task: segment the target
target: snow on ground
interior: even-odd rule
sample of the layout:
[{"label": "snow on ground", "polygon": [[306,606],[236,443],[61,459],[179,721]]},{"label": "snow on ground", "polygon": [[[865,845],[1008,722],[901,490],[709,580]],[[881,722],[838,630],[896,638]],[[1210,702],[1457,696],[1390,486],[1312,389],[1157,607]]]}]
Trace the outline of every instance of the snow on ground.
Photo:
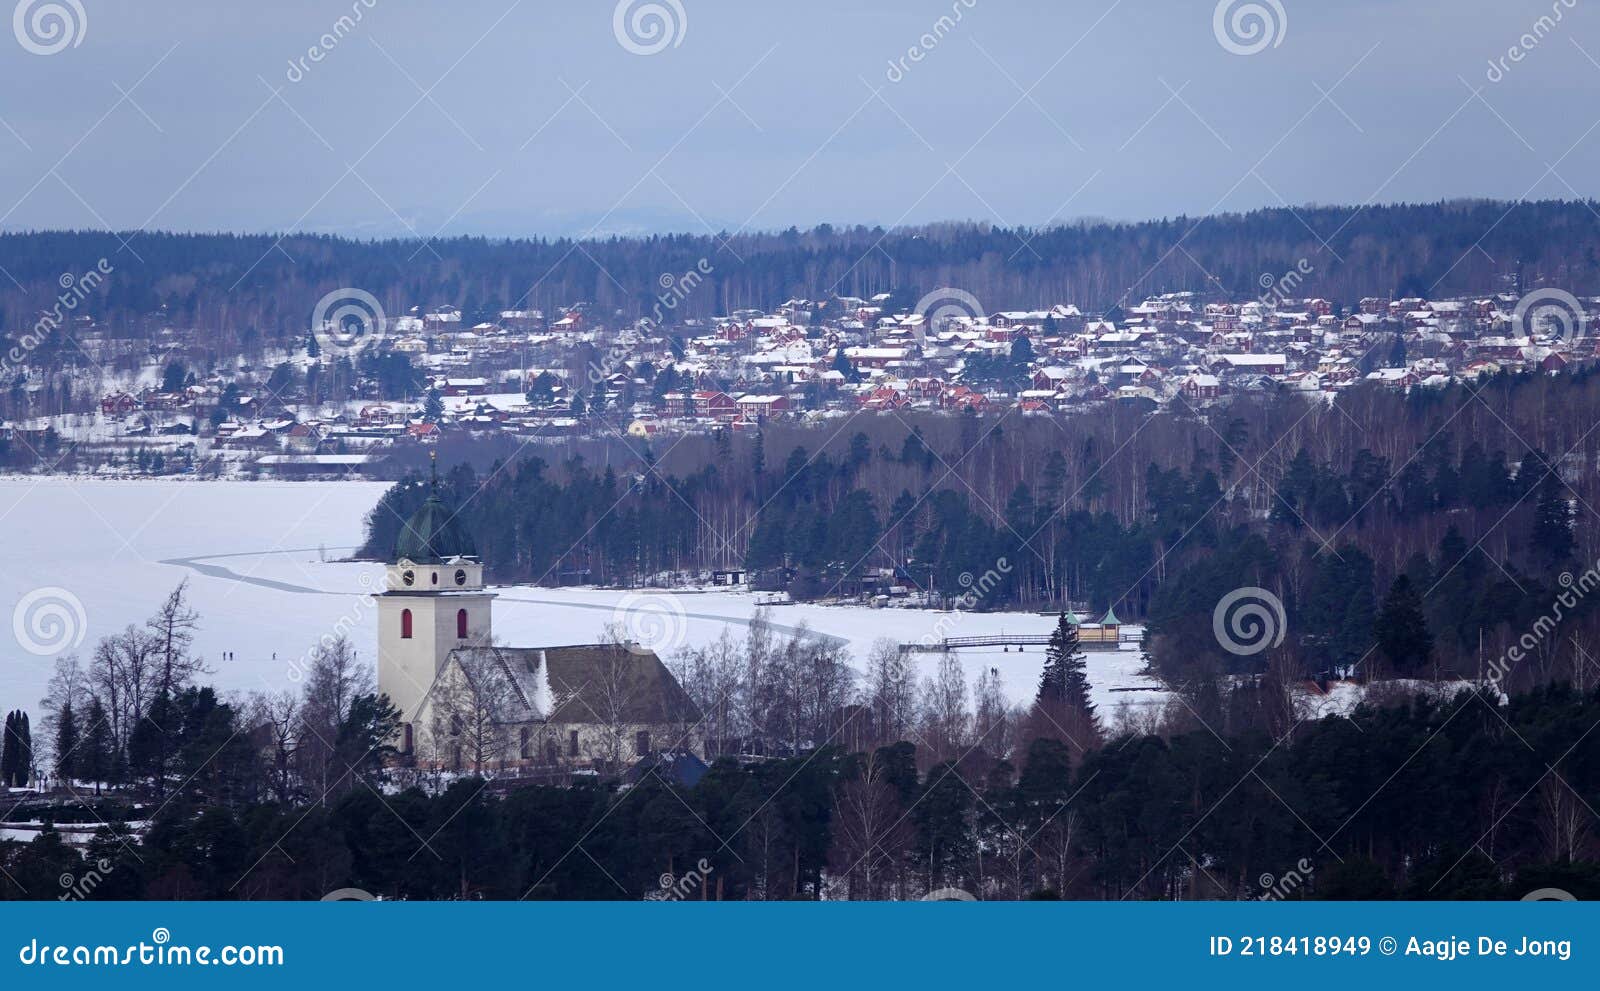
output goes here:
[{"label": "snow on ground", "polygon": [[[149,617],[163,596],[186,576],[192,577],[193,601],[203,620],[195,646],[217,670],[213,680],[223,689],[286,688],[286,668],[270,659],[295,656],[338,619],[350,596],[312,595],[210,578],[165,561],[191,555],[245,553],[253,557],[218,561],[238,569],[268,550],[275,567],[309,585],[339,586],[342,580],[330,574],[308,583],[306,577],[328,569],[319,560],[347,555],[362,537],[363,520],[384,489],[383,484],[359,482],[216,482],[192,480],[88,481],[77,477],[0,477],[0,533],[4,540],[6,566],[0,573],[0,706],[36,709],[53,667],[53,656],[32,653],[27,647],[74,649],[87,662],[99,638]],[[236,652],[238,661],[225,665],[218,660],[224,650]],[[363,644],[363,658],[372,658],[370,636]]]},{"label": "snow on ground", "polygon": [[[295,689],[305,653],[323,636],[347,628],[363,661],[376,660],[375,609],[367,595],[381,587],[381,565],[340,562],[363,539],[364,519],[385,488],[383,483],[162,480],[125,481],[0,477],[0,525],[11,566],[0,571],[0,634],[0,706],[36,708],[53,667],[53,653],[36,654],[25,647],[74,649],[87,662],[98,638],[146,618],[169,590],[187,576],[201,621],[195,647],[215,668],[210,680],[224,690]],[[678,592],[514,587],[498,589],[493,618],[495,636],[509,645],[553,645],[596,642],[613,622],[668,658],[680,648],[713,642],[726,629],[739,640],[765,597],[732,589]],[[958,613],[786,604],[768,609],[768,619],[783,633],[804,623],[815,633],[844,641],[859,668],[878,637],[910,642],[953,636],[1049,633],[1055,619],[1030,613]],[[1086,655],[1095,702],[1107,716],[1121,703],[1160,704],[1168,697],[1157,681],[1143,674],[1142,653],[1129,644],[1123,650]],[[995,668],[1013,702],[1029,698],[1037,685],[1044,650],[1033,647],[960,652],[969,682],[986,668]],[[51,604],[63,606],[64,635],[28,625],[47,618]],[[912,654],[921,672],[932,674],[941,654]]]}]

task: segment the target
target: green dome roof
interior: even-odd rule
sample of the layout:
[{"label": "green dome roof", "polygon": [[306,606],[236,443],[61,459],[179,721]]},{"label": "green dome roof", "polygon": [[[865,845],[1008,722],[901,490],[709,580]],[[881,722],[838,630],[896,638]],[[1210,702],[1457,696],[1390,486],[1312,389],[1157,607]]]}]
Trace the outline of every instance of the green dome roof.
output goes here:
[{"label": "green dome roof", "polygon": [[464,527],[460,525],[454,513],[446,507],[434,490],[425,503],[405,524],[397,540],[395,551],[395,560],[406,559],[418,564],[438,564],[457,557],[478,557],[475,545]]}]

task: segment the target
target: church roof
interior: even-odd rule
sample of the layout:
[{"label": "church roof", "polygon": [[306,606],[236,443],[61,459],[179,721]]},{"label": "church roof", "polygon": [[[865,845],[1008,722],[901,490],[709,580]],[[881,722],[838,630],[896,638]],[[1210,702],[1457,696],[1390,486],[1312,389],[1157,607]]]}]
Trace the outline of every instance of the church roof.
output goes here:
[{"label": "church roof", "polygon": [[439,497],[435,486],[426,502],[405,522],[396,541],[395,560],[406,559],[418,564],[438,564],[460,557],[478,557],[475,545],[470,536],[457,518],[457,514],[449,509]]},{"label": "church roof", "polygon": [[650,725],[699,722],[701,712],[657,655],[644,647],[613,644],[596,644],[535,648],[486,646],[459,648],[452,652],[465,669],[495,669],[514,690],[508,700],[512,712],[527,713],[504,721],[540,720],[552,724],[624,723]]}]

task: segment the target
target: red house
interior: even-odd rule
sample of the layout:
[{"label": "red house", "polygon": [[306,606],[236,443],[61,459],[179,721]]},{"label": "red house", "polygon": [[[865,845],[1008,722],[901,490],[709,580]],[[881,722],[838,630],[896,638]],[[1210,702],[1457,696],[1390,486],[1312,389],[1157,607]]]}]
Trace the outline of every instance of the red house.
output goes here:
[{"label": "red house", "polygon": [[775,395],[743,395],[736,400],[737,408],[741,416],[748,420],[755,420],[763,418],[771,418],[781,415],[789,410],[789,402],[787,396]]},{"label": "red house", "polygon": [[102,414],[106,416],[125,416],[140,409],[141,405],[137,398],[125,391],[103,397],[100,405]]},{"label": "red house", "polygon": [[699,416],[731,421],[739,412],[734,400],[725,393],[718,391],[698,391],[693,394],[696,411]]}]

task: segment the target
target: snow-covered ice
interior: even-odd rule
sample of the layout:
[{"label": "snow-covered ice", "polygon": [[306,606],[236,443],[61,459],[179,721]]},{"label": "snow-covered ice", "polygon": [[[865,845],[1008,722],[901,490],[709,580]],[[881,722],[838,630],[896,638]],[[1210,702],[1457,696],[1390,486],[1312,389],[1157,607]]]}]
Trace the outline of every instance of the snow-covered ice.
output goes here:
[{"label": "snow-covered ice", "polygon": [[[381,586],[382,566],[341,561],[362,541],[365,517],[386,487],[378,482],[125,481],[0,477],[0,520],[9,566],[0,573],[0,623],[11,620],[0,668],[0,706],[36,709],[52,670],[54,657],[29,652],[23,643],[74,650],[87,662],[98,638],[145,619],[169,590],[187,576],[202,623],[194,645],[215,670],[210,680],[225,690],[294,688],[299,661],[322,636],[347,628],[362,660],[376,659],[375,610],[366,596]],[[714,641],[726,629],[739,639],[765,597],[732,590],[681,592],[516,587],[495,589],[494,633],[511,645],[554,645],[596,642],[611,622],[630,630],[667,630],[661,653]],[[1050,632],[1054,618],[1028,613],[949,614],[915,610],[785,604],[768,610],[769,621],[784,629],[804,623],[814,632],[845,641],[859,667],[878,637],[913,643],[927,637]],[[1121,651],[1087,654],[1094,701],[1108,715],[1121,703],[1160,703],[1167,697],[1158,682],[1142,673],[1143,655],[1130,645]],[[995,668],[1014,702],[1033,694],[1043,659],[1042,648],[960,652],[969,681],[985,668]],[[29,630],[23,608],[47,606],[60,596],[43,588],[67,592],[65,639]],[[912,654],[923,673],[933,673],[940,654]]]}]

